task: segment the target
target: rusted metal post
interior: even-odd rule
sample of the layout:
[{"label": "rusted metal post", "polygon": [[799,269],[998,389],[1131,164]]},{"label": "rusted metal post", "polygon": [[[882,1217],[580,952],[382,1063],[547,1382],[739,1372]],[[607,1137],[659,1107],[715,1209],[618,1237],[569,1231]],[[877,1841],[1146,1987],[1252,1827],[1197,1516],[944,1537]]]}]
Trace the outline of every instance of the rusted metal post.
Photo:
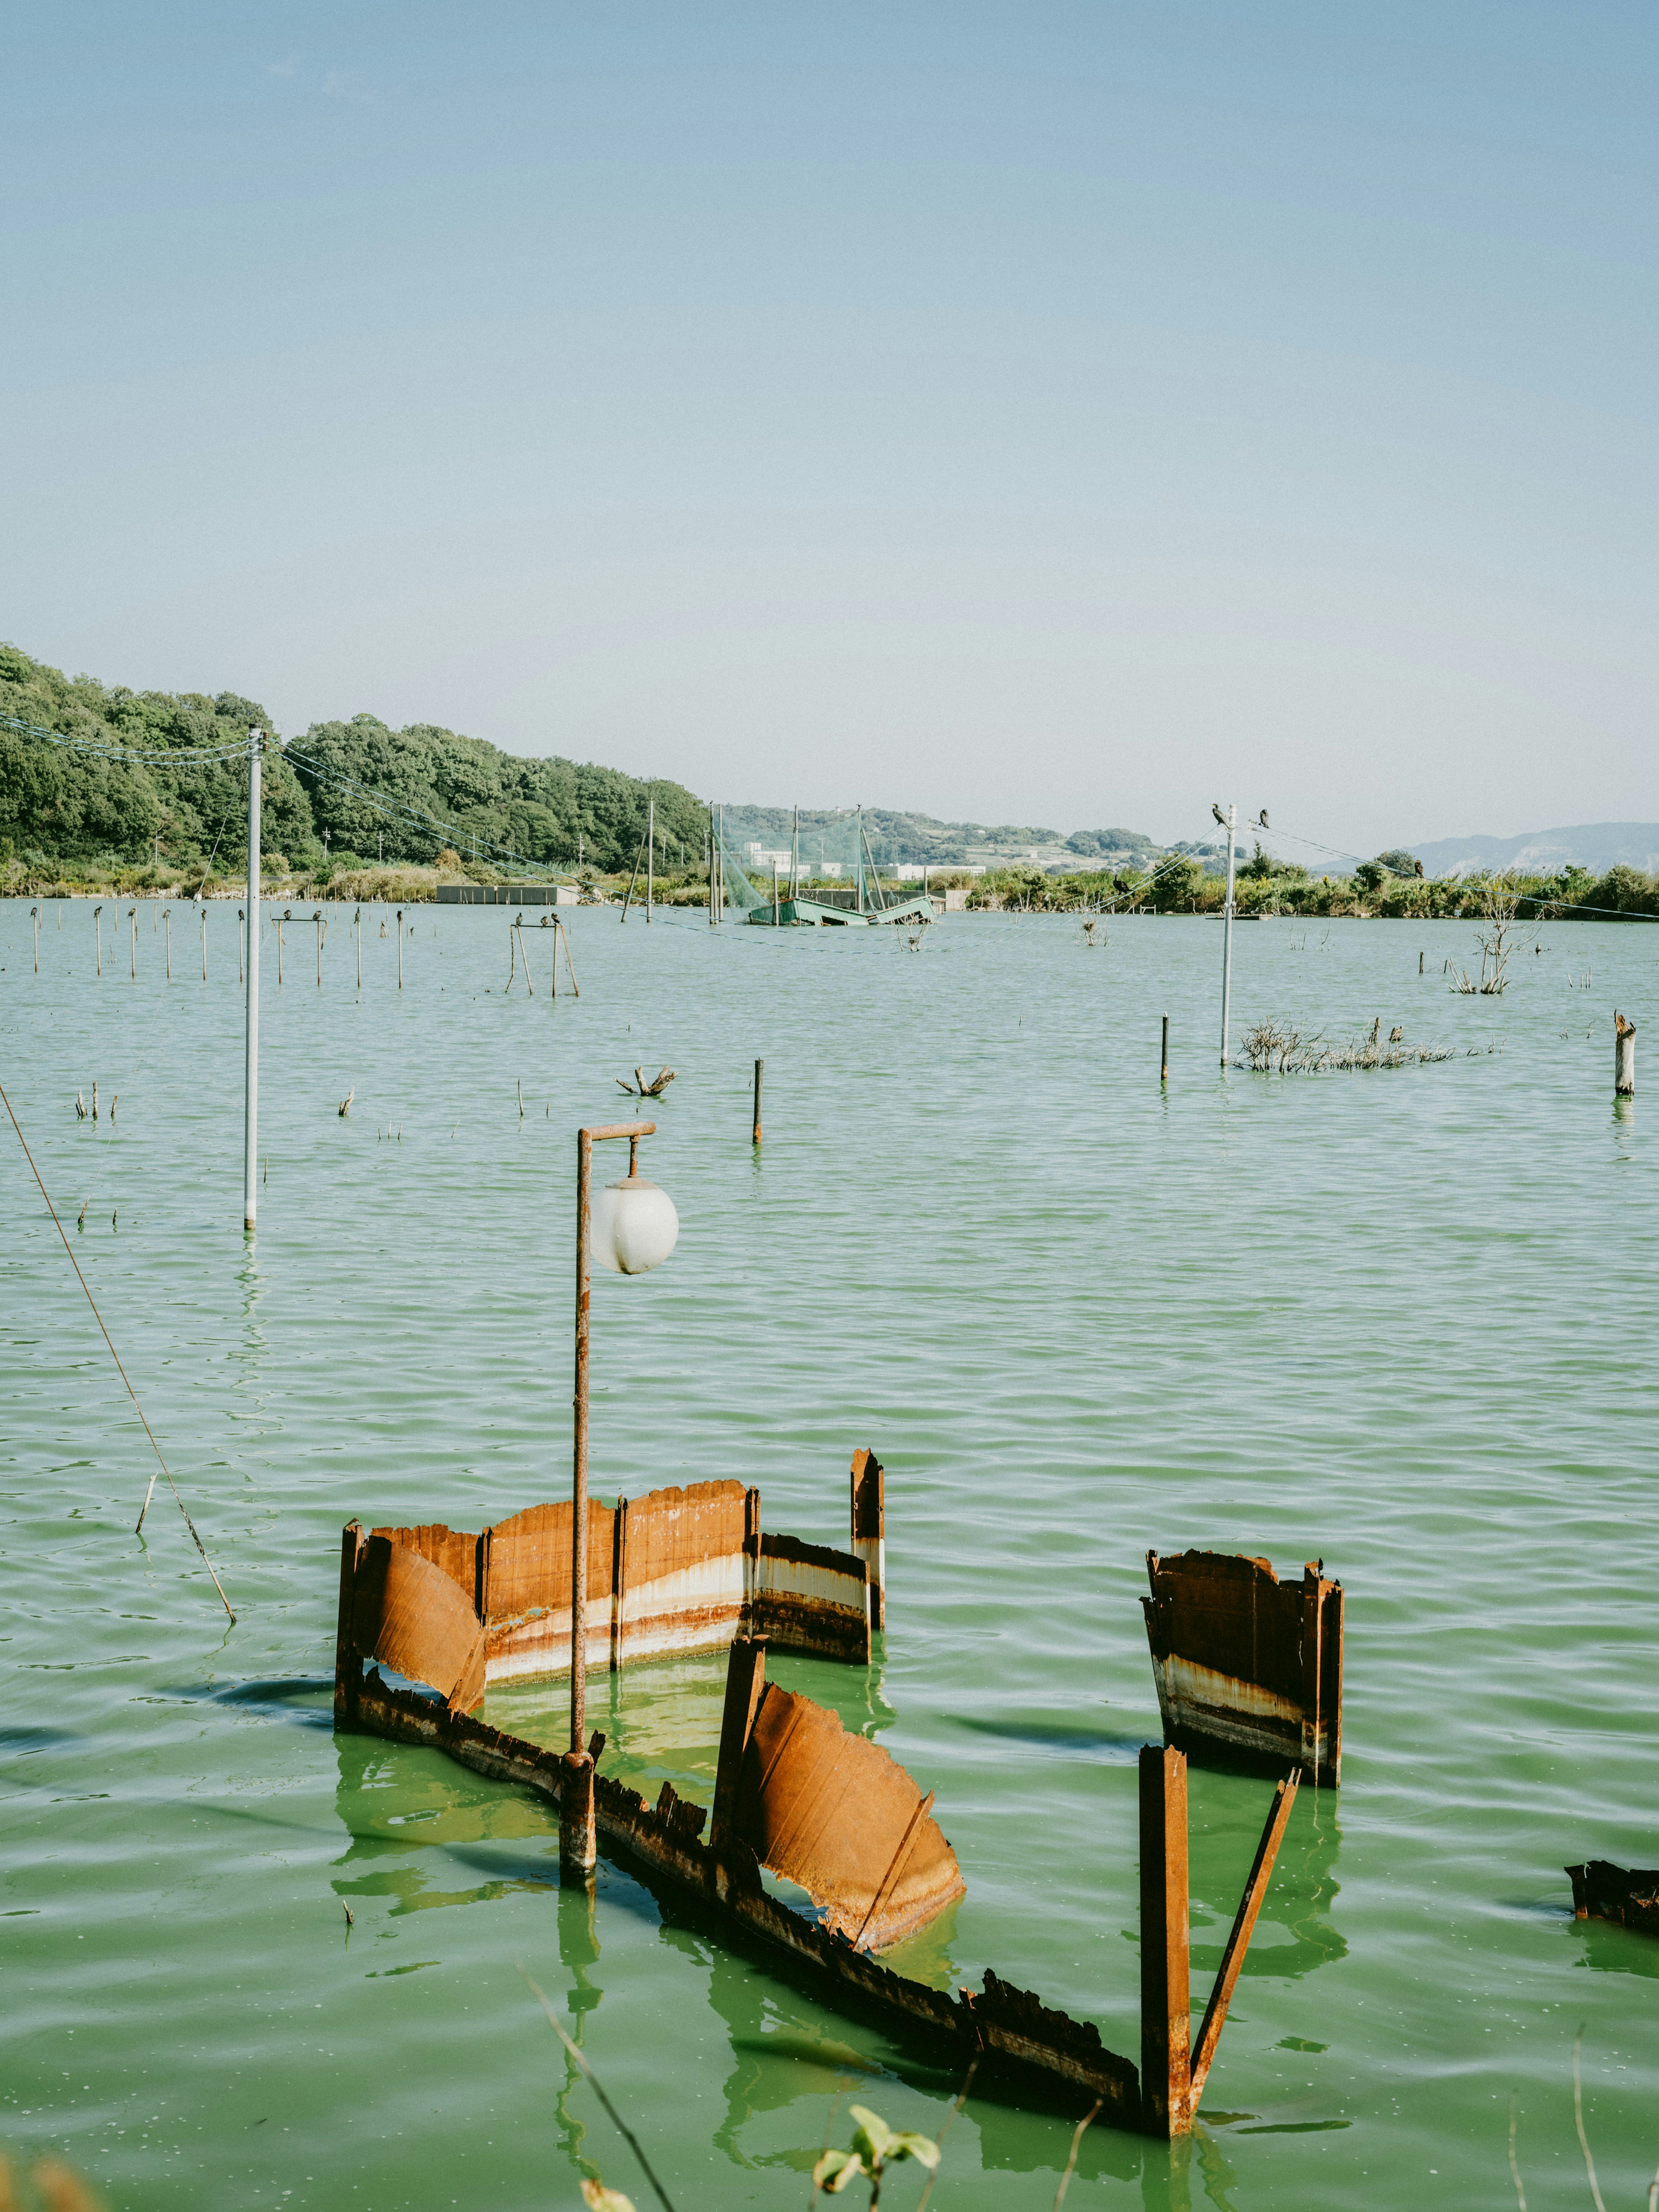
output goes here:
[{"label": "rusted metal post", "polygon": [[1163,1016],[1162,1027],[1161,1069],[1160,1081],[1166,1085],[1169,1079],[1168,1048],[1169,1032],[1169,1017],[1167,1013]]},{"label": "rusted metal post", "polygon": [[572,1750],[562,1756],[560,1770],[560,1867],[562,1879],[582,1887],[592,1881],[597,1860],[597,1836],[594,1813],[594,1761],[586,1750]]},{"label": "rusted metal post", "polygon": [[1620,1013],[1615,1012],[1615,1092],[1617,1096],[1633,1097],[1635,1087],[1635,1026]]},{"label": "rusted metal post", "polygon": [[1171,1747],[1146,1746],[1139,1753],[1141,2081],[1143,2125],[1152,2135],[1170,2138],[1190,2132],[1190,2003],[1187,1774],[1185,1754]]},{"label": "rusted metal post", "polygon": [[357,1724],[361,1691],[362,1665],[352,1634],[352,1616],[356,1572],[366,1540],[361,1524],[355,1519],[345,1525],[342,1537],[334,1693],[334,1717],[336,1729],[351,1729]]},{"label": "rusted metal post", "polygon": [[[627,1135],[635,1145],[639,1137],[655,1133],[653,1122],[586,1127],[578,1130],[575,1349],[574,1394],[573,1402],[573,1497],[570,1662],[570,1747],[561,1772],[561,1864],[564,1868],[592,1869],[597,1856],[592,1817],[592,1763],[586,1750],[585,1699],[587,1644],[588,1528],[587,1465],[589,1397],[591,1275],[591,1188],[593,1142]],[[586,1760],[586,1784],[580,1780],[581,1761]]]},{"label": "rusted metal post", "polygon": [[711,1841],[717,1844],[726,1840],[734,1822],[744,1756],[760,1699],[765,1689],[766,1638],[738,1638],[730,1647],[712,1818]]},{"label": "rusted metal post", "polygon": [[862,1448],[854,1453],[851,1467],[850,1550],[865,1564],[868,1578],[869,1623],[872,1634],[884,1629],[884,1470],[872,1451]]},{"label": "rusted metal post", "polygon": [[1279,1784],[1235,1917],[1218,1973],[1207,2005],[1191,2063],[1190,2111],[1195,2111],[1215,2051],[1293,1806],[1300,1777],[1294,1771]]},{"label": "rusted metal post", "polygon": [[757,1058],[754,1067],[754,1085],[752,1143],[757,1146],[762,1145],[763,1138],[762,1115],[762,1091],[763,1060]]}]

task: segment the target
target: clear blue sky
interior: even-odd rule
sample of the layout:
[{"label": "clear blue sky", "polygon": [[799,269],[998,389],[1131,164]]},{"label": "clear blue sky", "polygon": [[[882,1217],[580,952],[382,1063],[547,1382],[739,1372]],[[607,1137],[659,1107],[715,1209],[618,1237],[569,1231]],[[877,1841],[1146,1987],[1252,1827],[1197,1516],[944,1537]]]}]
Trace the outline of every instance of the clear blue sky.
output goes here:
[{"label": "clear blue sky", "polygon": [[1201,834],[1218,797],[1367,853],[1396,839],[1659,814],[1656,673],[1656,225],[1659,15],[1651,5],[526,5],[53,6],[21,0],[7,18],[5,527],[0,632],[48,660],[143,686],[245,690],[287,730],[362,710],[667,775],[727,800],[907,805],[951,817]]}]

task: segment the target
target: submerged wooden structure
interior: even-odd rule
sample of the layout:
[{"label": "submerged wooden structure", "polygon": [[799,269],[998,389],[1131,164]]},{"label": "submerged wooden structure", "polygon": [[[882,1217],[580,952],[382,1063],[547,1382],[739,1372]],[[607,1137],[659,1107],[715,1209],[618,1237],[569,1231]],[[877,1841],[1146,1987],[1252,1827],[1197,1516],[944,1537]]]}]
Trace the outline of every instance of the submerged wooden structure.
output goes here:
[{"label": "submerged wooden structure", "polygon": [[[1141,2032],[1139,2063],[1108,2050],[1093,2025],[1072,2019],[987,1969],[981,1990],[949,1995],[882,1966],[872,1954],[904,1940],[965,1892],[959,1864],[918,1784],[874,1741],[847,1732],[833,1711],[765,1679],[768,1648],[865,1662],[884,1614],[884,1475],[872,1454],[859,1452],[851,1468],[849,1553],[761,1530],[758,1492],[732,1480],[589,1507],[586,1663],[611,1669],[670,1651],[729,1650],[713,1807],[689,1802],[665,1782],[655,1804],[594,1769],[605,1737],[563,1754],[475,1718],[489,1682],[556,1672],[571,1662],[571,1508],[540,1505],[473,1535],[438,1526],[343,1531],[335,1678],[335,1724],[441,1751],[475,1771],[529,1789],[554,1803],[590,1808],[599,1846],[647,1883],[840,2008],[869,2018],[936,2063],[958,2071],[976,2062],[981,2087],[1077,2113],[1097,2109],[1120,2125],[1170,2138],[1188,2133],[1297,1792],[1297,1771],[1279,1783],[1197,2039],[1191,2039],[1186,1755],[1176,1747],[1146,1747],[1139,1760]],[[765,1887],[763,1869],[805,1889],[817,1917],[794,1911]]]},{"label": "submerged wooden structure", "polygon": [[1565,1869],[1572,1887],[1575,1918],[1603,1920],[1653,1936],[1659,1936],[1659,1869],[1627,1869],[1601,1860],[1594,1860]]}]

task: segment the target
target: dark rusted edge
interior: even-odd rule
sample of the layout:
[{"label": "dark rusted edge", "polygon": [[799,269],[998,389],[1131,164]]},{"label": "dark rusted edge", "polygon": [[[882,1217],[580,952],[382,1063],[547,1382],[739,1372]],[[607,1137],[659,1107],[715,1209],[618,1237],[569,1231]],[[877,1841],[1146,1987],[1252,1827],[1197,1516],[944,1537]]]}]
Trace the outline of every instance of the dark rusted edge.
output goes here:
[{"label": "dark rusted edge", "polygon": [[[775,1899],[763,1887],[752,1852],[733,1844],[716,1850],[688,1832],[690,1810],[670,1790],[663,1815],[648,1808],[640,1794],[611,1778],[593,1777],[596,1825],[605,1854],[718,1926],[724,1938],[744,1940],[762,1952],[769,1966],[830,1997],[839,2009],[868,2016],[901,2043],[923,2045],[933,2063],[951,2070],[975,2055],[981,2061],[975,2087],[987,2090],[1000,2079],[1022,2092],[1020,2100],[1073,2108],[1081,2091],[1097,2098],[1118,2124],[1138,2129],[1142,2118],[1136,2069],[1103,2045],[1096,2028],[1050,2008],[988,1972],[984,1996],[963,1992],[956,1999],[896,1973]],[[443,1752],[474,1771],[532,1788],[557,1803],[561,1756],[414,1692],[388,1687],[374,1669],[362,1682],[358,1725],[368,1732]]]},{"label": "dark rusted edge", "polygon": [[1572,1886],[1575,1917],[1596,1919],[1645,1934],[1659,1936],[1659,1869],[1624,1869],[1607,1861],[1594,1860],[1565,1869]]},{"label": "dark rusted edge", "polygon": [[811,1543],[783,1533],[760,1532],[757,1538],[746,1540],[759,1542],[759,1555],[799,1564],[820,1566],[867,1583],[869,1577],[866,1563],[854,1553]]}]

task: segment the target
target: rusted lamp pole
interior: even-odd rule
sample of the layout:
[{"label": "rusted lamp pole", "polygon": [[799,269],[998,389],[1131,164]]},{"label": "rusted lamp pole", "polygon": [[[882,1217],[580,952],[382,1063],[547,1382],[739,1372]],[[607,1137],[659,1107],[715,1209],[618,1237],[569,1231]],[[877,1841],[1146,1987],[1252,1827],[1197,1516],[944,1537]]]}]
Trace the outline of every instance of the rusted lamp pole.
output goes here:
[{"label": "rusted lamp pole", "polygon": [[[665,1192],[637,1174],[639,1139],[655,1133],[653,1121],[583,1127],[578,1130],[575,1359],[574,1410],[570,1720],[570,1743],[561,1778],[560,1853],[562,1872],[586,1882],[597,1860],[593,1803],[593,1762],[587,1748],[585,1706],[588,1561],[587,1459],[589,1401],[591,1270],[592,1261],[629,1276],[646,1273],[670,1256],[678,1237],[678,1216]],[[629,1176],[603,1188],[595,1202],[591,1190],[593,1144],[625,1137],[630,1145]]]}]

